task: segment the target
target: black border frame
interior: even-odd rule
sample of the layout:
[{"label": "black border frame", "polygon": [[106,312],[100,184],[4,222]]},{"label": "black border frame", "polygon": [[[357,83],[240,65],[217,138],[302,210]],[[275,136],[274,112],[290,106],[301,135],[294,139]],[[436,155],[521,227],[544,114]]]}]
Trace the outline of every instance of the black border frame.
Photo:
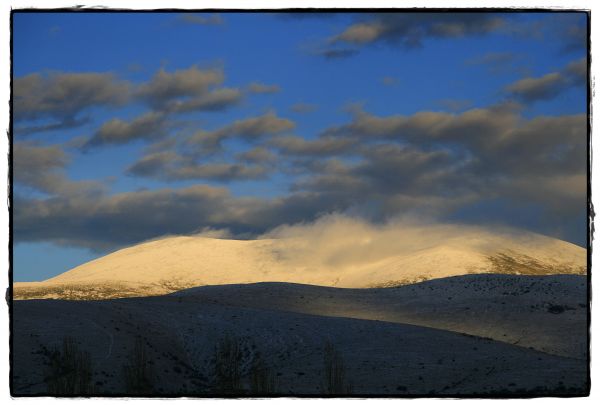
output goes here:
[{"label": "black border frame", "polygon": [[192,13],[196,12],[209,13],[265,13],[269,14],[302,13],[342,13],[346,14],[359,13],[523,13],[572,13],[585,14],[587,18],[587,189],[587,297],[588,304],[587,317],[587,336],[588,340],[586,393],[582,394],[537,392],[533,391],[491,395],[367,395],[329,396],[325,395],[277,395],[264,397],[240,396],[235,395],[216,397],[208,395],[188,397],[180,395],[128,396],[113,394],[92,396],[95,398],[152,398],[156,399],[183,398],[235,398],[239,399],[274,398],[388,398],[409,399],[413,398],[468,399],[491,399],[574,398],[589,397],[591,390],[591,339],[592,251],[595,228],[594,223],[595,213],[592,197],[592,149],[591,48],[591,9],[519,8],[488,7],[468,8],[428,8],[424,7],[406,8],[319,8],[243,9],[234,8],[222,9],[217,8],[185,9],[172,8],[144,9],[111,8],[103,6],[76,6],[50,9],[46,8],[30,8],[10,9],[10,72],[9,129],[7,133],[9,144],[8,167],[8,193],[9,225],[8,252],[9,264],[8,275],[9,283],[5,297],[9,310],[9,386],[10,396],[14,398],[87,398],[79,396],[56,397],[40,394],[15,394],[13,379],[14,366],[13,331],[14,318],[13,313],[13,195],[13,143],[13,94],[14,15],[29,13],[164,13]]}]

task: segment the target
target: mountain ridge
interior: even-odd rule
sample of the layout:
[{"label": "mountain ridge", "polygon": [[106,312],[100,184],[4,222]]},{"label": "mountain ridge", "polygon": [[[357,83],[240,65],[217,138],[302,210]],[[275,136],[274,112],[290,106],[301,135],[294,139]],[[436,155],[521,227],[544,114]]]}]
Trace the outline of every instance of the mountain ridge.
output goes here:
[{"label": "mountain ridge", "polygon": [[435,237],[421,246],[399,243],[387,240],[385,245],[379,240],[368,237],[329,242],[332,246],[304,237],[245,240],[216,239],[197,236],[180,236],[151,241],[125,248],[89,262],[42,282],[17,282],[13,284],[15,299],[49,298],[84,299],[113,298],[164,294],[197,286],[265,282],[281,282],[355,288],[388,287],[459,275],[496,273],[517,275],[586,274],[586,250],[566,242],[536,234],[508,235],[472,232],[447,238]]}]

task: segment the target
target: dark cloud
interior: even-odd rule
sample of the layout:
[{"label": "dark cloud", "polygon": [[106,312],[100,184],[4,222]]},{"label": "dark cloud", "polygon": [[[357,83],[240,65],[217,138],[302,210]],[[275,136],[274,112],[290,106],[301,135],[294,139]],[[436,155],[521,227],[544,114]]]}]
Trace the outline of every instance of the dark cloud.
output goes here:
[{"label": "dark cloud", "polygon": [[479,144],[495,138],[507,128],[515,125],[519,118],[515,111],[516,106],[510,104],[481,109],[471,109],[459,115],[441,112],[422,111],[411,115],[396,115],[385,117],[380,117],[358,110],[354,112],[354,119],[348,124],[330,128],[323,132],[322,136],[331,136],[358,137],[364,142],[380,139],[393,139],[404,142],[439,144],[444,143],[457,143]]},{"label": "dark cloud", "polygon": [[288,155],[296,155],[319,156],[334,155],[343,153],[351,149],[358,141],[358,139],[337,137],[323,137],[312,140],[307,140],[301,137],[292,135],[286,136],[278,136],[271,139],[269,143],[276,148],[282,153]]},{"label": "dark cloud", "polygon": [[561,73],[553,72],[537,78],[528,78],[522,79],[506,87],[506,90],[514,96],[528,103],[529,103],[541,100],[547,100],[555,98],[558,94],[562,93],[570,85],[566,79]]},{"label": "dark cloud", "polygon": [[462,151],[472,156],[473,162],[479,161],[486,166],[479,166],[478,170],[484,169],[491,173],[500,172],[513,175],[525,171],[530,173],[535,170],[548,174],[568,172],[569,168],[573,167],[580,171],[585,169],[585,154],[587,123],[584,115],[568,115],[556,117],[539,117],[531,119],[524,119],[515,106],[509,104],[469,110],[459,114],[453,114],[437,112],[419,112],[409,116],[397,115],[385,117],[374,116],[363,111],[356,112],[351,123],[326,130],[322,136],[353,137],[359,138],[364,142],[393,141],[400,144],[410,144],[423,148],[445,148],[449,150]]},{"label": "dark cloud", "polygon": [[281,91],[281,87],[277,85],[268,85],[261,83],[257,82],[253,82],[255,83],[251,83],[248,87],[248,91],[251,93],[260,94],[270,94],[277,93]]},{"label": "dark cloud", "polygon": [[300,193],[285,197],[266,200],[254,198],[233,198],[226,189],[202,185],[179,189],[165,189],[124,193],[93,198],[56,198],[40,200],[28,200],[16,199],[14,212],[15,238],[20,241],[50,241],[56,243],[90,248],[99,251],[111,250],[157,237],[172,234],[192,234],[208,227],[215,229],[230,229],[237,237],[254,236],[283,223],[314,219],[317,212],[332,204],[323,197],[308,193]]},{"label": "dark cloud", "polygon": [[330,40],[333,44],[340,42],[362,45],[383,42],[408,48],[421,46],[423,40],[430,38],[454,38],[485,34],[496,31],[503,26],[505,19],[502,15],[490,13],[384,13],[369,15],[364,19],[351,25]]},{"label": "dark cloud", "polygon": [[135,176],[152,177],[168,181],[175,181],[197,179],[203,179],[227,182],[231,181],[264,178],[270,173],[272,160],[276,157],[262,146],[236,155],[237,161],[226,162],[221,155],[218,159],[206,159],[216,152],[221,150],[223,142],[228,139],[237,138],[251,142],[255,142],[264,137],[279,134],[293,129],[295,125],[293,121],[278,117],[274,112],[269,112],[263,115],[236,121],[219,129],[212,131],[199,131],[189,137],[183,137],[179,142],[175,140],[170,141],[166,140],[150,147],[145,155],[127,169],[127,173]]},{"label": "dark cloud", "polygon": [[323,193],[333,193],[340,198],[360,201],[366,195],[390,212],[398,213],[397,209],[415,210],[419,204],[428,209],[429,215],[439,215],[483,200],[500,198],[536,205],[540,213],[544,213],[545,232],[551,223],[556,229],[562,228],[563,218],[581,215],[585,208],[587,120],[584,114],[525,119],[513,105],[502,105],[483,109],[473,109],[460,114],[421,112],[408,116],[377,117],[361,111],[356,112],[351,123],[326,130],[322,136],[357,137],[362,140],[357,151],[362,160],[349,162],[337,161],[332,165],[320,165],[309,167],[314,175],[306,176],[296,183],[295,189]]},{"label": "dark cloud", "polygon": [[21,241],[52,241],[56,243],[87,247],[97,250],[111,249],[169,233],[184,234],[196,231],[203,224],[221,225],[237,218],[231,199],[226,190],[207,186],[196,186],[179,190],[170,189],[124,193],[98,198],[55,198],[40,200],[24,200],[16,201],[14,212],[15,228],[15,237]]},{"label": "dark cloud", "polygon": [[91,121],[89,117],[84,117],[80,119],[69,117],[60,122],[39,125],[31,124],[33,125],[19,126],[14,129],[14,133],[18,136],[24,136],[36,133],[70,129],[76,128],[82,126]]},{"label": "dark cloud", "polygon": [[537,101],[553,99],[571,87],[585,84],[587,77],[587,57],[579,60],[572,62],[561,71],[549,73],[541,77],[531,78],[525,78],[513,83],[506,87],[506,91],[515,97],[527,103],[532,103]]},{"label": "dark cloud", "polygon": [[138,117],[129,122],[118,119],[113,119],[103,124],[94,134],[88,142],[83,145],[83,149],[89,149],[95,147],[112,144],[124,144],[138,139],[149,140],[160,138],[166,134],[168,122],[165,114],[157,112],[149,112]]},{"label": "dark cloud", "polygon": [[144,177],[157,177],[160,175],[164,175],[165,169],[174,162],[178,162],[182,159],[175,151],[160,151],[158,152],[150,153],[144,156],[133,164],[134,165],[129,166],[126,172],[129,174]]},{"label": "dark cloud", "polygon": [[[586,209],[586,175],[587,121],[585,115],[524,117],[521,105],[508,103],[456,113],[423,111],[408,115],[377,116],[356,108],[348,123],[326,129],[312,139],[289,135],[296,123],[272,112],[236,121],[217,129],[174,138],[160,138],[170,125],[160,113],[150,112],[129,122],[114,120],[103,125],[92,138],[96,144],[125,142],[134,139],[157,140],[145,149],[145,155],[127,169],[130,175],[170,181],[207,180],[225,182],[258,179],[278,173],[290,176],[291,188],[286,196],[275,198],[241,198],[230,195],[226,189],[204,186],[109,194],[100,190],[91,196],[82,183],[69,181],[63,173],[69,159],[59,147],[24,143],[15,144],[15,180],[22,185],[44,193],[45,197],[18,195],[15,200],[15,237],[20,241],[49,241],[106,250],[169,234],[189,234],[205,228],[229,229],[236,238],[261,234],[275,226],[311,220],[325,213],[344,211],[381,218],[403,215],[423,215],[432,220],[450,218],[458,212],[488,201],[503,200],[536,207],[545,228],[533,228],[555,235],[566,230],[569,235],[575,234],[579,223],[575,221]],[[234,138],[248,141],[250,149],[243,152],[215,155],[196,153],[218,151],[225,141]],[[587,71],[585,61],[574,61],[559,74],[571,81],[582,78]],[[161,94],[175,94],[165,90]]]},{"label": "dark cloud", "polygon": [[65,174],[65,170],[69,162],[69,158],[62,148],[57,145],[45,146],[38,143],[30,142],[16,142],[13,146],[14,180],[17,185],[24,186],[30,189],[50,195],[65,195],[72,196],[79,193],[84,193],[95,192],[103,189],[103,186],[98,181],[70,181]]},{"label": "dark cloud", "polygon": [[220,111],[239,104],[243,98],[243,93],[239,89],[231,88],[222,88],[185,100],[176,100],[169,102],[165,107],[165,111],[177,113],[196,111]]},{"label": "dark cloud", "polygon": [[154,105],[160,106],[174,99],[181,97],[195,96],[204,94],[213,86],[222,84],[224,80],[224,74],[222,70],[218,68],[212,68],[203,70],[195,66],[189,67],[191,68],[178,70],[172,73],[167,72],[163,69],[159,70],[148,83],[143,84],[137,89],[138,96],[147,100]]},{"label": "dark cloud", "polygon": [[247,93],[273,93],[281,90],[278,86],[259,83],[251,83],[246,90],[235,88],[222,87],[225,77],[222,68],[210,68],[202,69],[195,65],[188,68],[169,72],[161,69],[148,81],[135,86],[108,73],[55,73],[48,75],[33,74],[16,79],[14,86],[14,121],[28,123],[15,126],[15,134],[22,136],[42,132],[64,130],[79,127],[89,122],[89,117],[80,117],[81,113],[93,107],[121,106],[130,103],[141,102],[150,106],[151,111],[129,122],[116,118],[108,121],[94,133],[86,147],[125,143],[135,139],[153,139],[164,135],[168,117],[174,114],[198,111],[220,111],[239,104]]},{"label": "dark cloud", "polygon": [[562,26],[562,30],[559,34],[563,42],[562,51],[568,52],[586,50],[588,45],[588,33],[587,26],[580,24],[573,24],[566,26]]},{"label": "dark cloud", "polygon": [[564,73],[571,82],[576,85],[586,85],[588,78],[588,62],[587,58],[582,58],[572,62],[568,64],[564,70]]},{"label": "dark cloud", "polygon": [[588,46],[588,30],[587,26],[589,22],[589,15],[585,12],[579,12],[575,13],[557,13],[552,15],[544,21],[545,25],[545,37],[555,42],[560,46],[560,50],[564,53],[568,53],[586,51]]},{"label": "dark cloud", "polygon": [[58,169],[64,169],[68,162],[67,156],[63,150],[58,146],[39,146],[33,143],[27,142],[19,142],[14,144],[13,148],[14,156],[14,165],[15,181],[30,187],[46,192],[54,190],[56,183],[63,178],[55,173]]},{"label": "dark cloud", "polygon": [[195,13],[193,14],[189,13],[180,14],[177,18],[179,22],[186,24],[195,25],[222,25],[224,22],[220,14],[212,14],[208,15]]},{"label": "dark cloud", "polygon": [[262,164],[267,164],[275,162],[277,159],[277,155],[272,152],[268,149],[264,147],[256,147],[241,153],[236,156],[238,160],[251,163]]},{"label": "dark cloud", "polygon": [[139,86],[136,93],[137,97],[146,102],[155,110],[166,112],[209,111],[220,110],[236,104],[242,99],[242,93],[239,89],[225,88],[216,88],[224,82],[225,77],[221,68],[214,68],[201,69],[195,65],[189,68],[177,70],[171,73],[162,69],[155,74],[150,81]]},{"label": "dark cloud", "polygon": [[195,163],[173,168],[167,171],[166,175],[168,180],[180,180],[203,179],[213,180],[227,182],[238,180],[245,180],[263,178],[267,176],[268,172],[265,167],[254,165],[244,165],[236,163],[213,163],[199,164]]},{"label": "dark cloud", "polygon": [[128,82],[119,80],[111,73],[62,73],[58,72],[45,75],[35,73],[14,79],[13,117],[17,121],[48,119],[56,121],[55,123],[29,126],[28,132],[33,132],[37,129],[42,130],[50,130],[53,126],[59,128],[83,122],[77,119],[77,115],[91,107],[100,106],[117,106],[122,105],[128,101],[130,96],[131,86]]},{"label": "dark cloud", "polygon": [[291,130],[295,128],[295,123],[288,119],[278,117],[273,111],[257,117],[240,120],[237,120],[231,124],[214,131],[199,131],[188,140],[189,145],[198,145],[206,152],[213,152],[220,149],[223,141],[230,138],[240,138],[251,141],[266,136],[282,133]]},{"label": "dark cloud", "polygon": [[208,162],[202,163],[193,158],[188,156],[180,155],[173,151],[151,153],[145,156],[139,160],[127,169],[127,173],[136,176],[157,178],[167,181],[193,180],[202,179],[226,182],[237,180],[245,180],[263,178],[267,175],[268,171],[264,166],[254,165],[247,165],[236,163],[222,163],[224,162],[212,163]]}]

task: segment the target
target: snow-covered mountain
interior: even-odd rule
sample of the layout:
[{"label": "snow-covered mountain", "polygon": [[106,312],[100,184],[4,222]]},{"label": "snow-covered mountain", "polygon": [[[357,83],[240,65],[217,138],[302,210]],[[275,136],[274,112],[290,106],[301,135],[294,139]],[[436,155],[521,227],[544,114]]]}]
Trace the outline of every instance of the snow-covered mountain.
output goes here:
[{"label": "snow-covered mountain", "polygon": [[491,233],[477,228],[454,228],[446,226],[429,226],[398,231],[372,232],[356,232],[337,237],[335,233],[299,233],[276,238],[252,240],[236,240],[216,239],[197,236],[180,236],[151,241],[123,249],[84,264],[43,282],[14,283],[14,297],[18,299],[39,298],[62,298],[81,299],[157,295],[197,286],[263,282],[270,281],[357,288],[395,286],[426,280],[468,274],[494,273],[534,275],[586,274],[586,250],[570,243],[536,234],[520,232]]}]

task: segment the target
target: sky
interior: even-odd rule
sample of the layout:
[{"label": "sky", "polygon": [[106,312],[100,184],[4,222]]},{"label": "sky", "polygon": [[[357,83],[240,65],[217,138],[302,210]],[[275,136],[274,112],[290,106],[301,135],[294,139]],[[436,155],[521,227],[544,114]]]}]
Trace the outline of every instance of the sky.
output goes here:
[{"label": "sky", "polygon": [[328,214],[341,214],[378,223],[400,218],[441,223],[475,224],[486,228],[515,227],[587,246],[587,14],[566,12],[390,13],[116,13],[96,12],[52,13],[14,12],[13,17],[13,275],[15,281],[43,280],[120,248],[163,236],[199,234],[245,239],[258,237],[279,226],[310,222]]}]

